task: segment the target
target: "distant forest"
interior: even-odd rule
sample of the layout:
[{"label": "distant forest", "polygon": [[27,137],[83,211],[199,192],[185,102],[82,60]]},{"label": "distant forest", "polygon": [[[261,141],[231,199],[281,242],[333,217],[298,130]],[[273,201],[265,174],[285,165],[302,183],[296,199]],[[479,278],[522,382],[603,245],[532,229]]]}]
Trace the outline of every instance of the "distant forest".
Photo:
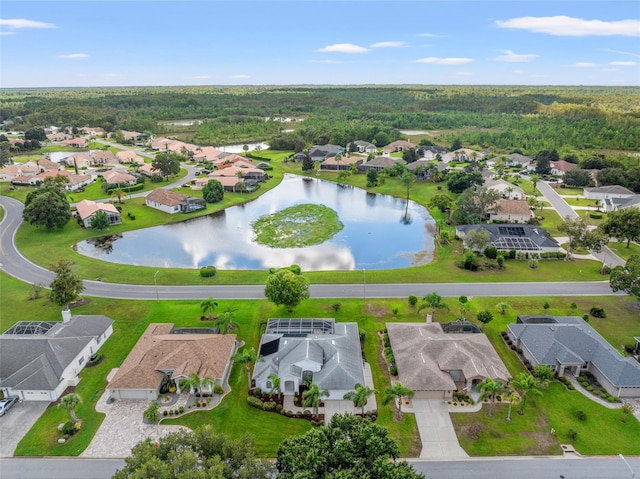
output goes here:
[{"label": "distant forest", "polygon": [[[23,130],[50,126],[101,127],[108,131],[127,130],[180,137],[184,141],[205,145],[266,141],[296,149],[319,143],[345,144],[357,139],[373,142],[381,146],[403,136],[399,130],[425,130],[433,133],[433,141],[446,147],[456,138],[466,145],[506,153],[517,151],[534,156],[538,151],[555,149],[564,154],[585,150],[640,151],[640,87],[580,87],[408,86],[363,86],[177,87],[62,89],[0,89],[0,121],[13,120],[14,128]],[[201,120],[189,127],[173,126],[170,121],[185,120]],[[275,120],[281,118],[304,120],[287,123]]]}]

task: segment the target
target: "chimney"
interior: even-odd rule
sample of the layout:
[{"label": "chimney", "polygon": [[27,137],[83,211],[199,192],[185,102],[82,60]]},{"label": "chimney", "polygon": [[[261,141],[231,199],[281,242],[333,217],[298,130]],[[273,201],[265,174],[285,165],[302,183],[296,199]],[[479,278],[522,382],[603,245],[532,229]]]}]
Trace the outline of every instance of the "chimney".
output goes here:
[{"label": "chimney", "polygon": [[62,314],[63,322],[65,322],[65,323],[70,321],[72,317],[70,309],[67,308],[67,309],[62,310]]}]

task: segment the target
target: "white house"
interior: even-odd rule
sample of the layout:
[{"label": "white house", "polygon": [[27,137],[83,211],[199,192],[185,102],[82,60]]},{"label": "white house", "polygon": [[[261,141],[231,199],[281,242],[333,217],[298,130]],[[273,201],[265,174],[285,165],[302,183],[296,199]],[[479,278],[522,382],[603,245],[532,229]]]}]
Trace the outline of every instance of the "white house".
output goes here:
[{"label": "white house", "polygon": [[521,200],[525,198],[525,194],[523,189],[505,180],[501,179],[487,179],[483,185],[485,188],[490,189],[496,191],[504,198],[514,200]]},{"label": "white house", "polygon": [[77,214],[85,228],[91,227],[91,221],[96,214],[100,211],[103,211],[107,216],[110,225],[120,224],[122,222],[120,213],[114,205],[110,203],[100,203],[85,199],[76,204]]},{"label": "white house", "polygon": [[91,356],[96,353],[113,332],[112,324],[113,320],[105,316],[71,315],[70,310],[64,310],[62,322],[36,321],[20,321],[0,336],[0,388],[6,396],[16,396],[22,400],[33,401],[56,401],[68,387],[75,386],[80,382],[79,374],[89,361]]}]

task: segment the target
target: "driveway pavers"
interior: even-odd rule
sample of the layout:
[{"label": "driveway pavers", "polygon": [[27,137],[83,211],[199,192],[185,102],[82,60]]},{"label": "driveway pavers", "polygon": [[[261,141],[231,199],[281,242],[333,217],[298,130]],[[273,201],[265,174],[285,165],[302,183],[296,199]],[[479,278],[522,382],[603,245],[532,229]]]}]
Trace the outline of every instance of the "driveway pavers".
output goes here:
[{"label": "driveway pavers", "polygon": [[13,406],[4,416],[0,417],[0,457],[11,457],[20,441],[31,428],[49,405],[49,402],[28,401],[26,402],[17,402]]},{"label": "driveway pavers", "polygon": [[107,458],[123,458],[129,456],[133,447],[148,437],[155,441],[171,433],[185,428],[181,426],[171,426],[144,424],[143,419],[143,413],[152,401],[138,400],[118,400],[107,405],[109,395],[106,391],[96,404],[96,410],[107,415],[87,449],[82,453],[80,457]]}]

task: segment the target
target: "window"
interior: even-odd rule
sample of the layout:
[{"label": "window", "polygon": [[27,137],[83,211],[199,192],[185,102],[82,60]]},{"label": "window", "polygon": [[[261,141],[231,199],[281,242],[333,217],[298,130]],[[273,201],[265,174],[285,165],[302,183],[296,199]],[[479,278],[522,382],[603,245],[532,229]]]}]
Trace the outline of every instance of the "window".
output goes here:
[{"label": "window", "polygon": [[271,389],[273,388],[272,383],[271,381],[267,381],[266,384],[266,388]]},{"label": "window", "polygon": [[81,357],[78,362],[79,365],[82,365],[83,363],[85,358],[83,357]]}]

